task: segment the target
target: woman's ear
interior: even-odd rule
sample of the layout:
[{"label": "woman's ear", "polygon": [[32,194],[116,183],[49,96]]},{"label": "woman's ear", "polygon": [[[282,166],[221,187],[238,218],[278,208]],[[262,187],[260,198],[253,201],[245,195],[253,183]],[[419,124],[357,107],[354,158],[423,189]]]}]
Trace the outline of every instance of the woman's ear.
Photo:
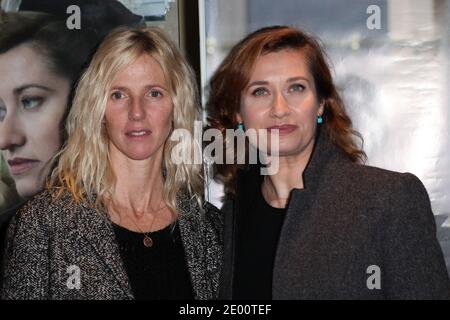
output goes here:
[{"label": "woman's ear", "polygon": [[239,112],[236,114],[236,119],[238,123],[242,123],[243,121],[241,116]]},{"label": "woman's ear", "polygon": [[325,106],[325,99],[322,99],[320,102],[319,106],[318,115],[319,116],[323,115]]}]

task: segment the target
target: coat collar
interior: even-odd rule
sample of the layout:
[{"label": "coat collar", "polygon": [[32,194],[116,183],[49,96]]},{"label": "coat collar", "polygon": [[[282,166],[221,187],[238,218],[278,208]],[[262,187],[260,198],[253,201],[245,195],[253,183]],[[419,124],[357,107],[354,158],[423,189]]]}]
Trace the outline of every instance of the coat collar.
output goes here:
[{"label": "coat collar", "polygon": [[83,235],[88,241],[110,272],[115,278],[118,284],[129,299],[134,299],[131,287],[120,253],[111,221],[107,216],[105,212],[100,212],[92,206],[83,203],[82,208],[78,213],[77,217],[79,226],[79,230],[83,231]]},{"label": "coat collar", "polygon": [[321,128],[322,129],[317,131],[314,148],[309,161],[305,169],[303,174],[304,184],[305,188],[311,188],[315,186],[320,178],[324,167],[328,166],[332,162],[350,162],[349,158],[332,142],[328,134],[325,129]]},{"label": "coat collar", "polygon": [[206,257],[208,248],[205,241],[207,230],[204,217],[205,212],[201,209],[196,199],[190,197],[187,192],[179,194],[177,199],[178,203],[178,207],[180,214],[178,221],[189,272],[196,299],[204,300],[213,296],[214,288],[209,287],[210,281],[204,281],[208,278],[207,271],[207,264]]}]

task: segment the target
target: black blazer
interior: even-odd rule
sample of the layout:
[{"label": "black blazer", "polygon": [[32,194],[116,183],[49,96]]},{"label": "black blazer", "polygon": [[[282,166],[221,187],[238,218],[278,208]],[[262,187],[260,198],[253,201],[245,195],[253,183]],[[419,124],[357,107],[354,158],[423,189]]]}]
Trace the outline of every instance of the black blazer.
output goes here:
[{"label": "black blazer", "polygon": [[[427,192],[418,178],[408,173],[403,174],[353,163],[333,144],[324,133],[316,139],[316,145],[309,163],[304,173],[304,189],[293,189],[275,256],[272,293],[273,299],[450,299],[450,283],[441,249],[436,237],[436,227]],[[237,178],[236,199],[225,202],[223,209],[225,213],[224,263],[221,278],[221,298],[226,299],[233,298],[233,289],[235,257],[235,248],[240,245],[236,239],[236,232],[239,227],[239,218],[249,210],[259,185],[259,168],[240,171]],[[381,289],[368,289],[367,282],[373,273],[369,267],[374,265],[380,268]]]}]

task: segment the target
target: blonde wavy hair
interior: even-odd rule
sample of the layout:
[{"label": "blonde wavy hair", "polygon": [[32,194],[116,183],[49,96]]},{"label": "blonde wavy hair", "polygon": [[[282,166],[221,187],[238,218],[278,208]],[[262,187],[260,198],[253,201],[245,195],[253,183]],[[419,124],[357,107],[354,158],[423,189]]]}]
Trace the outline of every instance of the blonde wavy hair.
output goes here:
[{"label": "blonde wavy hair", "polygon": [[115,30],[106,37],[95,54],[88,68],[80,79],[66,126],[68,139],[58,156],[58,165],[53,171],[48,183],[50,189],[56,190],[55,194],[56,198],[69,191],[76,202],[90,200],[92,195],[96,195],[96,201],[92,204],[97,208],[103,208],[102,199],[111,197],[116,178],[112,169],[109,151],[109,141],[104,122],[104,117],[109,91],[116,75],[142,55],[147,54],[158,61],[165,75],[173,105],[173,125],[169,136],[164,145],[164,153],[162,167],[165,179],[164,184],[164,194],[167,205],[175,213],[179,213],[177,206],[177,193],[187,192],[201,203],[203,190],[202,165],[184,163],[175,165],[171,160],[171,153],[178,141],[172,141],[170,137],[175,129],[185,129],[191,133],[191,141],[182,143],[183,152],[191,154],[200,146],[200,142],[195,140],[194,131],[194,122],[199,119],[200,111],[197,87],[193,72],[176,47],[159,29],[154,27],[126,28],[121,27]]}]

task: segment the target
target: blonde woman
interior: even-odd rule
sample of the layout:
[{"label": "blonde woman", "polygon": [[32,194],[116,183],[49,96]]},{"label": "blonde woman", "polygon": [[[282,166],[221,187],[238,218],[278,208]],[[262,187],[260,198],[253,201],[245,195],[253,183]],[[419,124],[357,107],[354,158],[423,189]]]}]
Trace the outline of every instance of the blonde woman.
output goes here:
[{"label": "blonde woman", "polygon": [[[173,130],[184,129],[193,133],[194,123],[199,114],[194,77],[192,72],[174,45],[157,28],[129,29],[117,29],[104,40],[79,83],[67,124],[68,141],[61,153],[58,166],[53,172],[47,190],[39,194],[18,213],[9,230],[4,285],[2,292],[3,298],[10,299],[208,299],[216,298],[221,257],[221,218],[217,209],[202,200],[201,166],[185,163],[176,165],[172,162],[171,153],[177,142],[170,140]],[[197,144],[193,141],[182,145],[189,153]]]}]

